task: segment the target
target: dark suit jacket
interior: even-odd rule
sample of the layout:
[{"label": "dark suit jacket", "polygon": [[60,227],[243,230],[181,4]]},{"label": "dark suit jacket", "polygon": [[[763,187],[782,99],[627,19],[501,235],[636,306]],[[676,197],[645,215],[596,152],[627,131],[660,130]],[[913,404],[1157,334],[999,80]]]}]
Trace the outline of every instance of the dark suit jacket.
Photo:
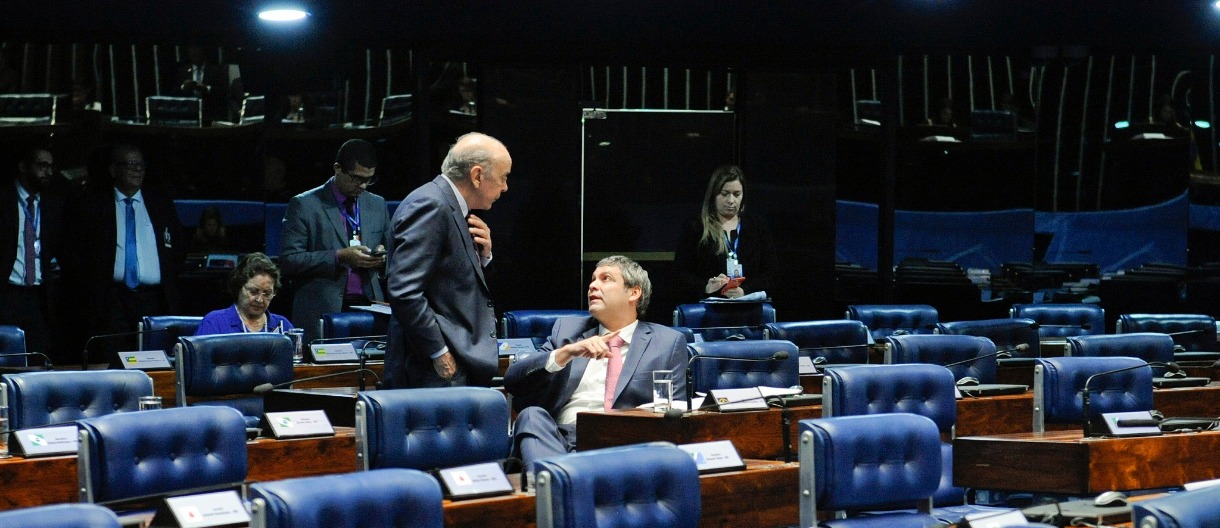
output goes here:
[{"label": "dark suit jacket", "polygon": [[[114,187],[107,187],[79,198],[79,203],[70,206],[66,215],[65,248],[62,264],[66,278],[71,280],[70,286],[85,295],[85,306],[98,307],[107,306],[106,299],[114,282],[113,274],[118,236],[117,232]],[[182,228],[172,200],[158,193],[144,188],[142,194],[156,237],[163,295],[171,313],[178,313],[177,275],[184,260],[188,240],[182,236]],[[96,321],[91,330],[96,334],[105,331]],[[127,331],[136,329],[134,320],[130,328],[110,331]]]},{"label": "dark suit jacket", "polygon": [[426,370],[433,368],[431,356],[447,345],[472,386],[489,386],[498,368],[495,315],[483,268],[457,198],[442,175],[409,193],[392,217],[393,245],[387,268],[387,294],[392,310],[384,382],[386,388],[418,387]]},{"label": "dark suit jacket", "polygon": [[[592,317],[558,318],[547,341],[539,351],[511,365],[505,376],[505,387],[513,397],[514,407],[518,410],[535,405],[546,409],[555,419],[569,401],[579,384],[589,360],[585,358],[575,358],[563,369],[555,373],[548,372],[545,368],[550,352],[565,345],[595,335],[598,329],[598,321]],[[652,401],[652,370],[668,370],[672,371],[673,393],[676,398],[685,393],[685,370],[688,355],[686,339],[682,334],[668,327],[641,321],[634,332],[616,390],[613,408],[626,410]]]},{"label": "dark suit jacket", "polygon": [[[305,330],[305,339],[309,341],[318,338],[318,321],[323,313],[340,312],[347,283],[347,268],[336,266],[334,252],[348,246],[347,228],[339,212],[339,206],[328,183],[295,196],[290,200],[283,222],[279,264],[285,274],[294,280],[295,295],[292,310],[293,325]],[[365,191],[356,199],[360,210],[362,238],[363,244],[373,249],[383,244],[388,250],[392,243],[388,228],[389,218],[384,197]],[[366,280],[365,294],[372,300],[385,300],[380,291],[380,270],[359,270]]]},{"label": "dark suit jacket", "polygon": [[[41,252],[40,256],[43,285],[47,284],[54,265],[51,261],[58,258],[61,248],[61,234],[63,203],[61,198],[42,192],[39,203],[39,220]],[[16,207],[18,193],[12,181],[0,184],[0,268],[1,280],[6,281],[11,272],[16,258],[18,234],[24,227],[19,221],[19,216]]]},{"label": "dark suit jacket", "polygon": [[204,117],[208,120],[222,120],[228,118],[228,93],[229,89],[228,76],[228,66],[209,63],[205,64],[202,84],[210,86],[212,91],[205,93],[201,90],[184,91],[180,88],[184,82],[193,79],[192,65],[188,63],[176,65],[173,89],[174,95],[185,97],[200,97],[202,100]]}]

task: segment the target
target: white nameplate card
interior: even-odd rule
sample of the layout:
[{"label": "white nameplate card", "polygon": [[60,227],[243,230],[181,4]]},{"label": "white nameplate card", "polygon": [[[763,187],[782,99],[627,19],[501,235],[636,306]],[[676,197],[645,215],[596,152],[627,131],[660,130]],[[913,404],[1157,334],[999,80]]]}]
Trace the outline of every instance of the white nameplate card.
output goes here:
[{"label": "white nameplate card", "polygon": [[1122,437],[1131,436],[1147,436],[1163,434],[1158,425],[1159,421],[1152,416],[1150,411],[1133,411],[1131,412],[1103,413],[1101,417],[1104,427],[1106,436]]},{"label": "white nameplate card", "polygon": [[701,474],[727,471],[744,470],[745,464],[730,440],[715,441],[680,445],[678,447],[692,456]]},{"label": "white nameplate card", "polygon": [[352,343],[327,343],[325,344],[311,344],[310,346],[312,357],[314,363],[355,362],[360,358]]},{"label": "white nameplate card", "polygon": [[324,411],[319,410],[272,412],[266,413],[266,419],[271,428],[273,436],[278,439],[285,438],[326,436],[334,436],[334,429]]},{"label": "white nameplate card", "polygon": [[119,362],[125,370],[141,370],[168,369],[172,368],[164,351],[158,351],[151,350],[147,351],[134,351],[118,352]]},{"label": "white nameplate card", "polygon": [[1027,525],[1029,521],[1021,511],[1016,509],[999,512],[980,512],[966,515],[964,519],[970,528],[1001,528],[1009,526],[1022,526]]},{"label": "white nameplate card", "polygon": [[1202,489],[1214,486],[1220,485],[1220,479],[1210,479],[1212,480],[1199,481],[1184,483],[1183,488],[1187,491],[1193,491],[1198,489]]},{"label": "white nameplate card", "polygon": [[798,374],[803,375],[810,375],[818,373],[811,357],[806,356],[800,356],[798,359]]},{"label": "white nameplate card", "polygon": [[78,429],[76,425],[49,427],[19,430],[13,433],[22,454],[26,457],[30,457],[69,454],[77,453],[78,447]]},{"label": "white nameplate card", "polygon": [[444,486],[446,498],[455,499],[463,499],[508,494],[515,490],[498,463],[491,462],[467,466],[439,470],[441,481]]},{"label": "white nameplate card", "polygon": [[235,525],[249,523],[250,517],[235,489],[220,492],[165,498],[166,504],[180,528],[200,528]]},{"label": "white nameplate card", "polygon": [[498,355],[502,357],[515,356],[519,359],[521,359],[536,351],[535,347],[532,340],[528,338],[507,338],[498,340]]},{"label": "white nameplate card", "polygon": [[762,394],[756,386],[751,388],[723,389],[717,389],[709,391],[709,397],[720,412],[758,410],[766,410],[768,406]]}]

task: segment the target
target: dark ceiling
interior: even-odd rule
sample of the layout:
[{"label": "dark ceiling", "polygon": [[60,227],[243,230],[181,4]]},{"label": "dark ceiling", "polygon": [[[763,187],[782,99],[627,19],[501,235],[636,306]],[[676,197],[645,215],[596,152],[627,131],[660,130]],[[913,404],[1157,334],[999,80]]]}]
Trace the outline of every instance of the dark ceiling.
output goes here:
[{"label": "dark ceiling", "polygon": [[471,60],[545,61],[552,60],[701,61],[726,62],[755,61],[780,63],[876,54],[883,51],[916,52],[1026,52],[1035,46],[1084,46],[1096,50],[1153,52],[1220,49],[1219,17],[1205,0],[1045,0],[888,0],[695,1],[691,0],[506,1],[305,0],[314,14],[305,29],[271,31],[253,19],[258,0],[53,0],[38,2],[19,0],[3,3],[0,41],[36,42],[197,43],[235,46],[328,48],[405,47],[438,57]]}]

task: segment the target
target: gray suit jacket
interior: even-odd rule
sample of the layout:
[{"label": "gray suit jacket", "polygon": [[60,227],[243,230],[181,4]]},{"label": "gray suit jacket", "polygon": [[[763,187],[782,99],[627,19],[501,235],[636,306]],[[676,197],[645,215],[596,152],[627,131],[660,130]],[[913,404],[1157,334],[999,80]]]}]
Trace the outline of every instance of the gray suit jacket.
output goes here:
[{"label": "gray suit jacket", "polygon": [[[347,282],[347,268],[337,265],[334,252],[348,246],[347,228],[340,212],[341,205],[336,201],[328,183],[295,196],[290,200],[283,223],[279,264],[285,274],[293,279],[296,292],[292,309],[293,326],[304,329],[307,342],[318,338],[318,320],[323,313],[340,312]],[[383,197],[365,191],[358,196],[357,201],[360,211],[363,244],[371,248],[383,245],[388,249],[392,246],[388,231],[389,217]],[[378,283],[380,272],[376,270],[360,270],[365,276],[365,293],[370,299],[383,300]]]},{"label": "gray suit jacket", "polygon": [[[565,345],[595,335],[598,329],[598,321],[592,317],[565,317],[557,320],[547,341],[539,351],[511,365],[505,376],[505,387],[513,397],[514,406],[518,411],[531,405],[545,408],[555,419],[569,401],[579,384],[589,360],[585,358],[575,358],[563,369],[555,373],[548,372],[545,367],[550,352]],[[626,410],[652,401],[652,370],[670,370],[675,399],[685,394],[685,371],[688,355],[686,338],[681,333],[661,325],[640,321],[634,333],[616,390],[613,408]]]},{"label": "gray suit jacket", "polygon": [[433,369],[431,355],[447,346],[472,386],[489,386],[498,368],[495,315],[483,268],[457,198],[442,175],[412,191],[401,203],[392,218],[393,243],[387,270],[387,293],[392,310],[383,384],[385,388],[422,387],[427,372]]}]

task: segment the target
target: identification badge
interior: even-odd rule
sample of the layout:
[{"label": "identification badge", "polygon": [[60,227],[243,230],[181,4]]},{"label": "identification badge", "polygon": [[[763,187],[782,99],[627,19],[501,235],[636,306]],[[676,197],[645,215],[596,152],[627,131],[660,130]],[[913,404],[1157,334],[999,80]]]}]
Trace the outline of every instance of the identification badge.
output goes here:
[{"label": "identification badge", "polygon": [[352,239],[349,242],[349,246],[353,247],[362,245],[361,242],[359,235],[353,235]]},{"label": "identification badge", "polygon": [[731,257],[726,259],[726,273],[730,278],[743,276],[743,272],[742,267],[737,259]]}]

